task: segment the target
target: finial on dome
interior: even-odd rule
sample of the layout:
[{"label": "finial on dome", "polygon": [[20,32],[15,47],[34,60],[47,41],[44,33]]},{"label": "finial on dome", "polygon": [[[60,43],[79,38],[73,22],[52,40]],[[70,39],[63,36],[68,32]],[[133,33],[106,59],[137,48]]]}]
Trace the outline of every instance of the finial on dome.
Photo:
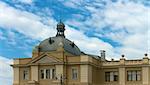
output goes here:
[{"label": "finial on dome", "polygon": [[64,33],[65,29],[65,27],[64,23],[60,20],[61,21],[57,24],[57,28],[55,29],[57,29],[57,33],[56,36],[60,36],[65,37]]}]

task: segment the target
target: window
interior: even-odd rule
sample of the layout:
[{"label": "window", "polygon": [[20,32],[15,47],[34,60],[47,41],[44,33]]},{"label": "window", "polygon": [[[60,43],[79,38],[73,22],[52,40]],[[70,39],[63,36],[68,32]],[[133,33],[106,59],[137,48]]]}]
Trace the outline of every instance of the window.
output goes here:
[{"label": "window", "polygon": [[76,68],[72,68],[72,79],[75,80],[78,78],[78,70]]},{"label": "window", "polygon": [[29,70],[24,70],[23,73],[23,80],[28,80],[29,78]]},{"label": "window", "polygon": [[41,79],[44,79],[44,70],[41,70]]},{"label": "window", "polygon": [[105,81],[108,82],[114,81],[118,81],[118,72],[116,71],[112,72],[114,71],[110,72],[105,72]]},{"label": "window", "polygon": [[134,71],[127,71],[127,80],[130,81],[140,81],[141,79],[141,71],[136,70]]},{"label": "window", "polygon": [[52,69],[52,79],[55,79],[56,72],[55,69]]},{"label": "window", "polygon": [[110,81],[110,72],[105,72],[105,81],[108,82]]},{"label": "window", "polygon": [[55,77],[55,69],[41,69],[41,79],[54,79]]}]

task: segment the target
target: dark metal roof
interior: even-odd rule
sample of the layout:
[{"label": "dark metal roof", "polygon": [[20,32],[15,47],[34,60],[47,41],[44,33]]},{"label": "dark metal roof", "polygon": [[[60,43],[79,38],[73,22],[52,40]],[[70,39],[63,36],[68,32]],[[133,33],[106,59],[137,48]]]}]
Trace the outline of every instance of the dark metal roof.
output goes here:
[{"label": "dark metal roof", "polygon": [[65,49],[64,50],[72,54],[77,55],[81,55],[81,51],[80,50],[74,43],[75,42],[72,42],[66,38],[65,37],[64,30],[65,32],[65,26],[63,22],[62,24],[61,20],[57,25],[57,32],[56,37],[51,37],[47,39],[46,39],[39,44],[39,46],[36,46],[33,50],[33,52],[39,51],[40,52],[47,52],[54,51],[61,47]]},{"label": "dark metal roof", "polygon": [[69,40],[63,37],[59,36],[55,37],[51,37],[47,39],[46,39],[40,43],[38,47],[41,49],[38,51],[43,52],[48,52],[57,50],[59,47],[63,47],[65,51],[66,51],[72,54],[76,55],[80,55],[81,53],[80,49],[73,43],[75,42],[72,42]]}]

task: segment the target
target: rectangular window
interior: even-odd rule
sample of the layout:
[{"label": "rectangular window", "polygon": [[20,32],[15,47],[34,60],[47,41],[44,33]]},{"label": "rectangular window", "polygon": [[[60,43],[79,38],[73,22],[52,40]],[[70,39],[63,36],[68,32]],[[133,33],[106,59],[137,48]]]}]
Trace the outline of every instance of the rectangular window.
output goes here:
[{"label": "rectangular window", "polygon": [[114,71],[110,72],[105,72],[105,81],[108,82],[114,81],[118,81],[118,72],[117,71]]},{"label": "rectangular window", "polygon": [[137,70],[133,70],[135,71],[127,71],[127,80],[130,81],[140,81],[141,79],[141,71]]},{"label": "rectangular window", "polygon": [[114,72],[114,81],[118,81],[118,72]]},{"label": "rectangular window", "polygon": [[24,70],[23,73],[23,80],[28,80],[29,78],[29,70]]},{"label": "rectangular window", "polygon": [[78,72],[77,68],[72,68],[72,79],[75,80],[78,78]]},{"label": "rectangular window", "polygon": [[55,77],[55,69],[43,69],[40,71],[41,77],[41,79],[54,79]]},{"label": "rectangular window", "polygon": [[41,79],[44,79],[44,69],[42,69],[41,72]]},{"label": "rectangular window", "polygon": [[110,82],[110,72],[105,72],[105,80],[106,82]]},{"label": "rectangular window", "polygon": [[56,71],[55,69],[52,69],[52,79],[55,79]]}]

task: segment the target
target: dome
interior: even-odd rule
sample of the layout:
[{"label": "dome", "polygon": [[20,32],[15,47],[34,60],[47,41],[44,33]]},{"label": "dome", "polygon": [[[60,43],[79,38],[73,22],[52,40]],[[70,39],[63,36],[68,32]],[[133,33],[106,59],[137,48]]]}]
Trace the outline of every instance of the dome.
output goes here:
[{"label": "dome", "polygon": [[39,44],[39,46],[36,46],[33,50],[33,52],[38,52],[36,51],[41,52],[46,52],[55,51],[59,48],[61,47],[66,51],[72,54],[76,55],[80,55],[81,53],[80,49],[73,43],[75,42],[72,42],[66,38],[65,37],[64,30],[65,32],[65,25],[61,22],[60,21],[57,25],[57,29],[56,27],[57,31],[57,33],[55,37],[51,37],[47,39],[46,39]]},{"label": "dome", "polygon": [[69,40],[63,37],[59,36],[55,37],[51,37],[47,39],[46,39],[39,44],[39,46],[40,50],[38,51],[43,52],[47,52],[54,51],[61,47],[63,47],[65,51],[66,51],[72,54],[76,55],[80,55],[81,54],[80,49],[73,43],[75,42],[72,42]]}]

